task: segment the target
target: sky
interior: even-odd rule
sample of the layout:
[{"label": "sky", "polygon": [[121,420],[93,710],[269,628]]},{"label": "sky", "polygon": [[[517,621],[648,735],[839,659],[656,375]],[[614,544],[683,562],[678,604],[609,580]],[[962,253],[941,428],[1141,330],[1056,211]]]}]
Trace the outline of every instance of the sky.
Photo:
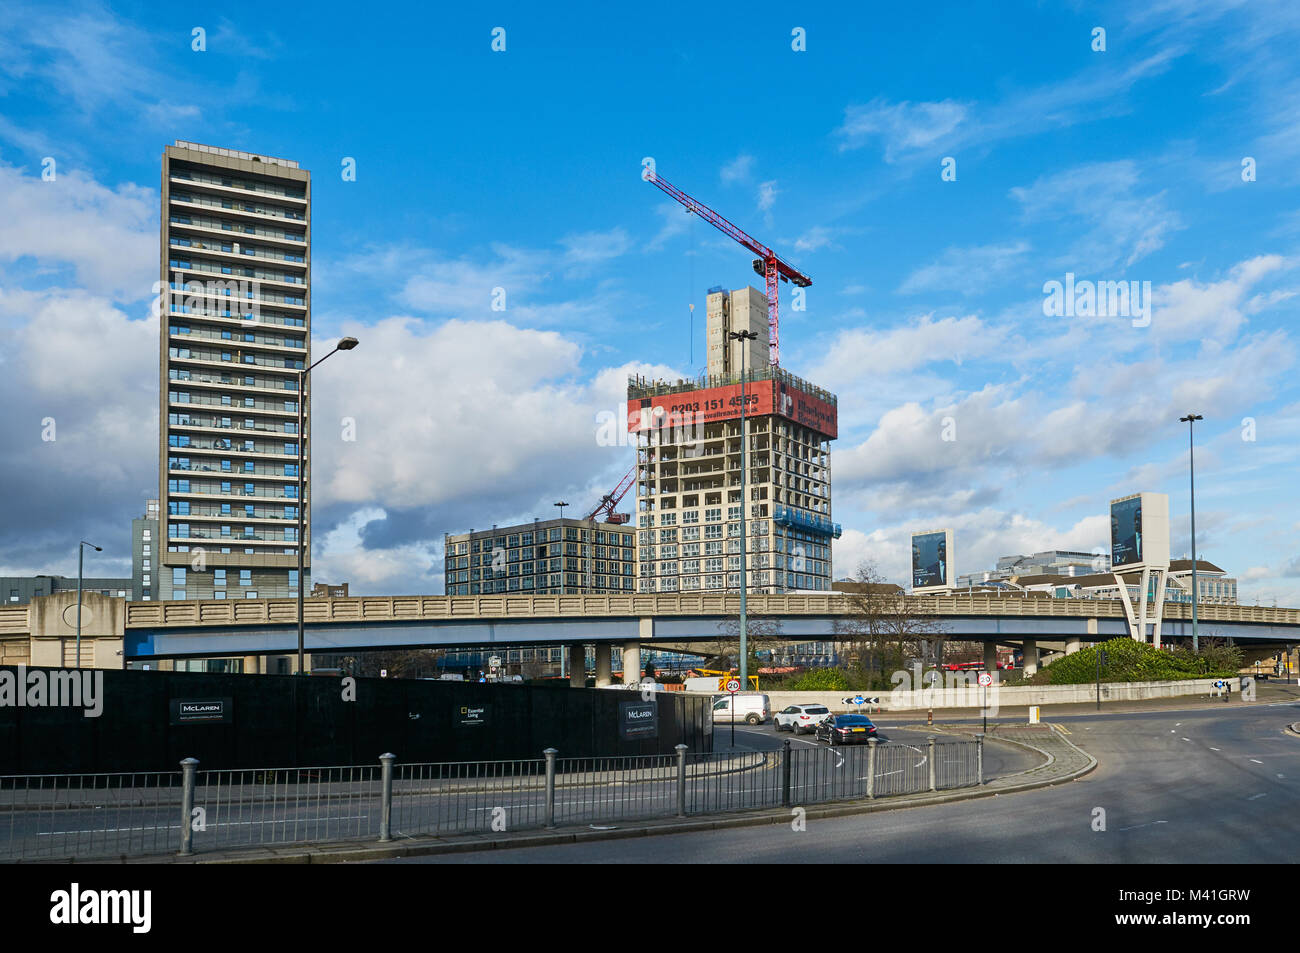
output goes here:
[{"label": "sky", "polygon": [[[660,4],[653,6],[495,4],[480,11],[389,3],[373,16],[352,4],[312,3],[291,21],[259,4],[5,4],[0,50],[0,574],[75,573],[77,539],[97,542],[87,575],[130,575],[130,522],[157,493],[158,326],[151,314],[157,270],[161,150],[177,138],[297,160],[313,174],[313,349],[320,356],[343,334],[361,342],[313,372],[315,581],[350,582],[354,594],[442,593],[442,534],[552,516],[557,499],[589,512],[631,466],[633,449],[600,439],[602,415],[623,413],[627,375],[692,376],[703,370],[706,289],[756,284],[750,253],[642,180],[643,162],[777,251],[814,280],[800,311],[782,286],[781,366],[839,395],[839,439],[832,444],[834,577],[850,576],[864,563],[905,584],[911,531],[953,527],[956,573],[992,568],[999,556],[1055,549],[1106,551],[1109,500],[1140,491],[1169,493],[1173,556],[1190,555],[1188,412],[1205,416],[1195,429],[1197,552],[1239,579],[1242,602],[1300,606],[1300,385],[1296,384],[1300,270],[1300,4],[1159,0],[1155,2],[888,5]],[[1052,281],[1075,289],[1126,281],[1143,307],[1053,308]]]}]

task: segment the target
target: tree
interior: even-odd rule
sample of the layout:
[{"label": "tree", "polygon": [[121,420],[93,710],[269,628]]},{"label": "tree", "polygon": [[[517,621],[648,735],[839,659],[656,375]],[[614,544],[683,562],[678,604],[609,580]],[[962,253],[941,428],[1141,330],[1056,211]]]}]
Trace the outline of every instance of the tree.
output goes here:
[{"label": "tree", "polygon": [[[760,661],[757,652],[764,650],[777,651],[788,641],[783,637],[781,620],[775,617],[747,615],[746,624],[746,639],[749,658],[748,667],[750,674],[757,675]],[[726,661],[728,667],[733,666],[738,668],[740,627],[739,616],[725,619],[719,623],[719,638],[713,645],[715,655]]]},{"label": "tree", "polygon": [[902,587],[887,582],[872,563],[865,562],[859,566],[854,581],[844,587],[850,613],[836,620],[834,629],[837,640],[843,643],[851,664],[859,666],[872,673],[883,674],[905,668],[918,659],[928,665],[942,664],[947,627],[936,619],[918,615],[919,603],[916,597],[908,596]]}]

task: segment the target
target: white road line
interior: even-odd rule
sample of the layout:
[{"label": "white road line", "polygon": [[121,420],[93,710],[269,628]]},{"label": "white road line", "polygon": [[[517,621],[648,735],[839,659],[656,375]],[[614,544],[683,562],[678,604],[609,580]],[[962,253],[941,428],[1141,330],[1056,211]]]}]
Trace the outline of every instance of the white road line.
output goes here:
[{"label": "white road line", "polygon": [[1164,820],[1154,821],[1119,829],[1120,832],[1138,829],[1144,827],[1168,823]]},{"label": "white road line", "polygon": [[1212,746],[1211,745],[1210,750],[1217,751],[1215,752],[1222,750],[1220,749]]},{"label": "white road line", "polygon": [[1263,762],[1257,759],[1252,758],[1248,760],[1250,760],[1254,763],[1261,764],[1263,764]]},{"label": "white road line", "polygon": [[1264,793],[1259,793],[1246,799],[1251,801],[1259,799],[1268,796]]},{"label": "white road line", "polygon": [[1185,737],[1182,737],[1182,740],[1186,742],[1190,741],[1191,740]]}]

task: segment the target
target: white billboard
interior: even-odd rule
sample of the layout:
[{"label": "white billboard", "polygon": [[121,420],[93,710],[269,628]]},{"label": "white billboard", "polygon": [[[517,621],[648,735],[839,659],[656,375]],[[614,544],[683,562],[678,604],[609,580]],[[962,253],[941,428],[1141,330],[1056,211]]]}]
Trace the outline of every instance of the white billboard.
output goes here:
[{"label": "white billboard", "polygon": [[1167,568],[1170,562],[1168,494],[1142,492],[1110,501],[1111,529],[1111,559],[1113,571],[1118,572],[1146,568]]}]

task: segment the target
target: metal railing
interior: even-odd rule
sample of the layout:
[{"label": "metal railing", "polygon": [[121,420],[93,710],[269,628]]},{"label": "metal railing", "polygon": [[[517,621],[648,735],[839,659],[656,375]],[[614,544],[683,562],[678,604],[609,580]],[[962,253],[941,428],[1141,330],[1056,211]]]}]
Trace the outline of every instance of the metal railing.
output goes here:
[{"label": "metal railing", "polygon": [[928,739],[920,744],[869,741],[866,745],[782,749],[691,754],[683,744],[671,755],[565,758],[549,747],[541,759],[397,764],[395,755],[385,754],[374,765],[204,771],[190,758],[175,772],[0,777],[0,861],[82,859],[219,851],[261,846],[376,840],[382,843],[424,835],[508,832],[588,825],[594,827],[632,821],[898,796],[983,784],[983,735],[971,740]]}]

